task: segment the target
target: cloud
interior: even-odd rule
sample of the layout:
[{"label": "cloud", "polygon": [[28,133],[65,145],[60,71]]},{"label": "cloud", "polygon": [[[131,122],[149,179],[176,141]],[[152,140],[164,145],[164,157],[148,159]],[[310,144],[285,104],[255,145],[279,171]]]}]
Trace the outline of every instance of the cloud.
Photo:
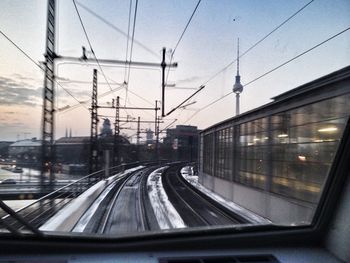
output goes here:
[{"label": "cloud", "polygon": [[176,82],[177,84],[188,83],[197,81],[201,79],[199,76],[192,76],[194,77],[189,77],[184,79],[176,80]]},{"label": "cloud", "polygon": [[[21,81],[20,82],[14,79],[10,78],[2,77],[0,75],[0,105],[21,105],[34,106],[38,105],[38,100],[40,102],[42,89],[40,88],[30,88],[26,84]],[[7,113],[10,114],[12,113]]]},{"label": "cloud", "polygon": [[0,127],[3,128],[18,127],[25,127],[26,125],[25,123],[16,121],[16,122],[5,121],[5,122],[0,123]]},{"label": "cloud", "polygon": [[10,76],[12,76],[16,79],[19,79],[23,81],[38,81],[38,79],[33,78],[21,75],[22,74],[15,73]]}]

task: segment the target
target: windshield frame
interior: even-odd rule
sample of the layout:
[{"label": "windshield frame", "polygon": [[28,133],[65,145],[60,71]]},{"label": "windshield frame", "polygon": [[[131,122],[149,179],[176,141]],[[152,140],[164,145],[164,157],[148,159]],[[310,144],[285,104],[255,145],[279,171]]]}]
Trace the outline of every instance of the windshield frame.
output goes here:
[{"label": "windshield frame", "polygon": [[86,235],[77,233],[47,232],[41,237],[30,235],[19,237],[6,233],[0,236],[0,245],[9,253],[14,252],[18,253],[18,247],[22,253],[42,252],[47,253],[57,251],[58,247],[60,251],[89,252],[99,252],[115,250],[124,251],[168,250],[185,249],[222,249],[255,247],[293,245],[307,246],[319,244],[327,233],[332,219],[335,215],[336,208],[350,170],[350,128],[350,121],[348,120],[332,166],[313,219],[311,225],[295,226],[282,226],[270,224],[264,225],[259,225],[207,227],[190,228],[140,233],[124,236],[114,236]]}]

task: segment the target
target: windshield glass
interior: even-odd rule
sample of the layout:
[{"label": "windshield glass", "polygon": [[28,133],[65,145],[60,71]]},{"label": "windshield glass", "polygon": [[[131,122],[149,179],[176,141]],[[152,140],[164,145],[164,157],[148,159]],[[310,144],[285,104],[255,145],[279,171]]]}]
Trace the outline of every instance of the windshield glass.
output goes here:
[{"label": "windshield glass", "polygon": [[332,170],[333,161],[342,157],[338,152],[350,114],[350,2],[345,0],[233,1],[183,0],[179,1],[137,0],[122,1],[58,0],[13,0],[0,2],[0,227],[2,232],[15,234],[28,233],[58,232],[113,235],[117,236],[149,231],[176,230],[190,227],[249,226],[270,224],[294,226],[311,224],[322,193]]}]

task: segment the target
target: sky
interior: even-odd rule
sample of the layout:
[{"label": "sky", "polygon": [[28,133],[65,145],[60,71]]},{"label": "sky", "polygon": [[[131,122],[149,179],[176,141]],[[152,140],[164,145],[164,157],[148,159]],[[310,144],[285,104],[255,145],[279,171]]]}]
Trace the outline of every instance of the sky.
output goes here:
[{"label": "sky", "polygon": [[[247,50],[311,0],[202,0],[175,51],[172,62],[178,62],[178,67],[170,70],[167,84],[175,84],[175,88],[167,87],[164,105],[167,113],[205,83],[205,88],[189,102],[196,102],[165,117],[160,129],[166,127],[177,119],[173,125],[195,125],[202,129],[234,116],[235,100],[233,93],[204,110],[198,111],[213,101],[232,91],[236,72],[236,63],[222,70],[237,58],[237,38],[239,37],[241,54]],[[305,8],[240,59],[240,75],[244,89],[241,95],[241,112],[248,111],[271,101],[272,97],[349,65],[350,57],[350,30],[246,87],[244,85],[259,76],[350,26],[350,0],[314,0]],[[113,0],[76,0],[77,6],[97,58],[123,60],[127,58],[136,61],[161,63],[162,47],[167,49],[166,60],[169,64],[171,55],[198,1],[194,0],[138,0],[133,46],[131,55],[131,42],[136,0],[131,1],[129,45],[127,39],[130,1]],[[74,136],[88,136],[90,131],[89,99],[92,91],[92,73],[94,68],[98,69],[98,94],[108,93],[110,86],[117,91],[98,99],[99,105],[107,105],[117,96],[121,96],[121,104],[133,107],[154,107],[155,100],[161,100],[161,68],[131,68],[128,79],[128,69],[121,65],[101,65],[107,82],[97,65],[85,63],[74,63],[64,60],[56,60],[57,81],[76,98],[70,97],[60,86],[56,87],[56,139],[64,136],[66,129],[71,129]],[[42,105],[43,72],[0,34],[0,141],[40,137]],[[0,30],[37,62],[44,61],[45,48],[47,0],[1,0],[0,5]],[[82,46],[89,47],[72,1],[57,0],[57,12],[56,53],[62,56],[80,57]],[[140,116],[142,120],[154,120],[154,111],[122,110],[120,116]],[[136,134],[136,124],[123,124],[122,133],[132,136]],[[114,110],[100,110],[100,115],[114,116]],[[84,107],[71,107],[77,104],[76,100],[87,101]],[[86,8],[101,16],[109,25],[92,15]],[[142,124],[141,129],[154,128],[154,124]],[[128,91],[120,84],[129,79]],[[103,120],[101,116],[100,127]]]}]

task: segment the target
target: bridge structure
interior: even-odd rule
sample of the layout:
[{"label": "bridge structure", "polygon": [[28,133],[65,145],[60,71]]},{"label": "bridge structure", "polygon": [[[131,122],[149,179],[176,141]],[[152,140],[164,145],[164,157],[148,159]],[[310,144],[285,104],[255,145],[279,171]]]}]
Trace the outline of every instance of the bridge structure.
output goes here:
[{"label": "bridge structure", "polygon": [[[38,199],[54,191],[58,190],[67,185],[77,180],[56,180],[53,185],[53,190],[46,189],[43,191],[40,187],[40,181],[32,181],[28,182],[24,181],[23,182],[19,181],[11,181],[11,183],[4,183],[0,184],[0,200],[27,200]],[[75,190],[72,188],[68,188],[66,193],[71,193]]]}]

